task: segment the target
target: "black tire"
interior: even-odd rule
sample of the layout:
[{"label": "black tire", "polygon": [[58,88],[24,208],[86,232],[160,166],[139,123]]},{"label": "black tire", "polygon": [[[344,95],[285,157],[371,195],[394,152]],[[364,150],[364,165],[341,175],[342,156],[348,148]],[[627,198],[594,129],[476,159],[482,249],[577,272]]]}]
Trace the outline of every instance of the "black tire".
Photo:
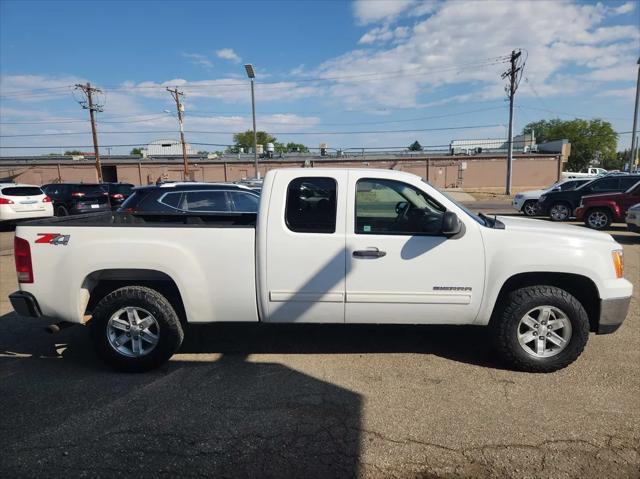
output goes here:
[{"label": "black tire", "polygon": [[70,215],[67,209],[63,206],[58,206],[56,209],[56,216],[61,217]]},{"label": "black tire", "polygon": [[568,221],[570,218],[573,212],[570,204],[566,202],[559,202],[553,204],[549,209],[549,218],[553,221]]},{"label": "black tire", "polygon": [[529,216],[536,216],[538,212],[537,209],[537,201],[535,200],[527,200],[523,205],[521,210],[524,215]]},{"label": "black tire", "polygon": [[[166,362],[180,347],[184,337],[184,333],[179,318],[171,304],[162,294],[148,287],[136,286],[127,286],[114,291],[100,300],[94,309],[92,318],[89,324],[92,338],[98,354],[106,363],[118,370],[129,372],[144,372],[155,368]],[[117,351],[110,343],[107,326],[112,315],[124,307],[138,307],[147,311],[156,319],[158,326],[158,341],[154,348],[145,355],[137,357],[128,357]]]},{"label": "black tire", "polygon": [[584,221],[586,226],[592,229],[601,230],[608,228],[611,224],[613,220],[610,210],[606,208],[595,208],[587,211]]},{"label": "black tire", "polygon": [[[505,297],[502,305],[498,305],[492,321],[492,328],[497,350],[508,365],[515,369],[528,372],[541,373],[546,373],[560,370],[573,362],[580,356],[587,342],[590,328],[588,317],[585,310],[575,297],[558,287],[541,285],[522,288],[512,291]],[[559,309],[564,312],[571,324],[572,333],[565,348],[553,357],[536,357],[526,352],[518,340],[518,336],[520,320],[532,309],[541,306],[551,306]]]}]

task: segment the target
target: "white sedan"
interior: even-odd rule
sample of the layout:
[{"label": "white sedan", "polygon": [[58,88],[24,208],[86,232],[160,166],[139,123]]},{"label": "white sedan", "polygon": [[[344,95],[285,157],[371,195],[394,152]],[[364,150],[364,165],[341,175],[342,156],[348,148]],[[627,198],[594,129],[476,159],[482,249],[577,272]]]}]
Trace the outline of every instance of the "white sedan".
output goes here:
[{"label": "white sedan", "polygon": [[629,208],[627,212],[626,218],[626,222],[629,230],[637,232],[640,232],[640,203],[638,203]]},{"label": "white sedan", "polygon": [[531,190],[516,194],[513,199],[512,206],[518,211],[523,213],[528,216],[535,216],[537,213],[537,207],[538,199],[545,193],[552,191],[565,191],[575,189],[593,180],[596,177],[589,177],[587,178],[582,178],[564,179],[545,189]]},{"label": "white sedan", "polygon": [[49,217],[53,216],[53,205],[51,199],[42,191],[40,187],[33,185],[9,183],[0,183],[0,222],[7,222],[25,219],[36,218]]}]

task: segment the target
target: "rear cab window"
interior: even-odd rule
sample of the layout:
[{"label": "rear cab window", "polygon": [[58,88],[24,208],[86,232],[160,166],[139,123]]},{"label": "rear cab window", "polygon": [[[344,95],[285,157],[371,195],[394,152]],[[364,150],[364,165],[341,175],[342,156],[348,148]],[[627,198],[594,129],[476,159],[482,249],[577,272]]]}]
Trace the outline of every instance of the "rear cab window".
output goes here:
[{"label": "rear cab window", "polygon": [[337,183],[334,178],[324,177],[301,177],[293,180],[288,184],[285,212],[285,221],[289,230],[300,233],[320,233],[331,234],[336,232],[337,192]]}]

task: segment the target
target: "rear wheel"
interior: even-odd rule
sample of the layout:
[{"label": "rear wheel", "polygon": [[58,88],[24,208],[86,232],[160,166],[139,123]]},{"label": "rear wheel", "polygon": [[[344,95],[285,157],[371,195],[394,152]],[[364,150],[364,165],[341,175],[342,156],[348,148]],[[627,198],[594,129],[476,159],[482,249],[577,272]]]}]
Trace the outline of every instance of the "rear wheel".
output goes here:
[{"label": "rear wheel", "polygon": [[62,217],[60,216],[68,216],[69,214],[68,210],[63,206],[58,206],[56,209],[56,216]]},{"label": "rear wheel", "polygon": [[566,221],[570,218],[571,214],[571,210],[570,206],[566,203],[556,203],[551,206],[550,211],[550,219],[554,221]]},{"label": "rear wheel", "polygon": [[523,206],[521,211],[527,216],[535,216],[537,213],[537,201],[533,200],[527,200],[523,205]]},{"label": "rear wheel", "polygon": [[498,308],[492,322],[497,348],[503,359],[511,366],[519,370],[531,372],[552,372],[563,368],[575,361],[583,351],[588,339],[589,321],[586,312],[577,299],[562,289],[551,286],[532,286],[512,291],[506,298],[504,304]]},{"label": "rear wheel", "polygon": [[585,225],[590,228],[598,230],[601,230],[609,227],[612,222],[612,218],[611,214],[609,210],[604,208],[594,209],[588,211],[585,217]]},{"label": "rear wheel", "polygon": [[150,288],[138,286],[129,286],[117,290],[104,297],[95,307],[90,325],[92,338],[99,356],[112,367],[123,371],[140,372],[155,368],[167,361],[178,349],[182,342],[184,335],[178,316],[169,301],[161,294]]}]

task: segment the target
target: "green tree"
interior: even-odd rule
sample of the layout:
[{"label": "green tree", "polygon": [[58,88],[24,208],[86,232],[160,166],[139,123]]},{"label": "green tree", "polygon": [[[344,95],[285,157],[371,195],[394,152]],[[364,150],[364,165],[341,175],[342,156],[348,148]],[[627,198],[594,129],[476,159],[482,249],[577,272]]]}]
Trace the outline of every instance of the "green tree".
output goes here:
[{"label": "green tree", "polygon": [[[233,134],[233,140],[235,144],[235,148],[244,148],[246,152],[253,148],[254,143],[253,132],[252,130],[248,130],[244,132]],[[257,137],[257,144],[261,144],[266,147],[266,143],[276,143],[276,138],[272,136],[266,132],[262,131],[257,131],[256,135]]]},{"label": "green tree", "polygon": [[527,124],[523,130],[523,134],[529,134],[534,131],[537,143],[565,139],[569,140],[571,144],[571,151],[567,166],[569,171],[580,171],[587,167],[594,160],[599,160],[602,166],[616,159],[616,149],[618,136],[610,122],[599,119],[586,120],[576,119],[566,121],[560,119],[542,120]]},{"label": "green tree", "polygon": [[306,153],[310,152],[307,146],[303,144],[293,143],[295,142],[290,142],[286,144],[285,149],[286,147],[286,152],[291,152]]},{"label": "green tree", "polygon": [[130,152],[130,155],[135,156],[142,156],[142,148],[136,147],[137,148],[133,148]]},{"label": "green tree", "polygon": [[420,143],[416,140],[408,147],[409,151],[423,151],[423,148]]},{"label": "green tree", "polygon": [[78,150],[68,150],[63,154],[66,156],[72,156],[83,155],[83,152],[82,152]]}]

